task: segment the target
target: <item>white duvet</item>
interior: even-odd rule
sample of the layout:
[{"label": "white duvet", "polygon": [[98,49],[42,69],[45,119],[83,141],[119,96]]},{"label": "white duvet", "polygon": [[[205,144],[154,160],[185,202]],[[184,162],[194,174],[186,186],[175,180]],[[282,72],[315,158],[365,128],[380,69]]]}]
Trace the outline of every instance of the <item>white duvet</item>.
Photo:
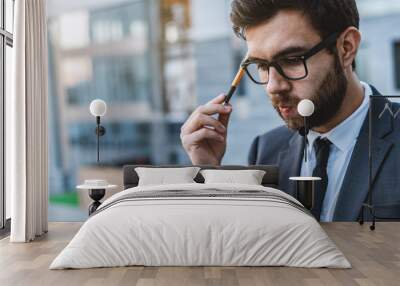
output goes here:
[{"label": "white duvet", "polygon": [[261,186],[232,184],[182,184],[135,187],[119,193],[106,200],[100,207],[99,212],[87,220],[72,240],[50,265],[50,269],[106,267],[135,265],[156,266],[278,266],[348,268],[352,266],[313,217],[300,209],[278,200],[266,200],[261,198],[243,197],[183,197],[125,200],[115,203],[118,198],[139,192],[153,191],[186,190],[205,192],[209,189],[220,191],[241,191],[252,190],[265,191],[299,204],[294,198],[278,190]]}]

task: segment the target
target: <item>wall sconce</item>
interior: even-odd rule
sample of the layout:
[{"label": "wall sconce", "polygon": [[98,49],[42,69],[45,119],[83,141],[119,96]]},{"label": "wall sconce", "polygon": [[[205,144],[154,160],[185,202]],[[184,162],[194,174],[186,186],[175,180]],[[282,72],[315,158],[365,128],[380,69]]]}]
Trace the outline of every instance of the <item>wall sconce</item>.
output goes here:
[{"label": "wall sconce", "polygon": [[100,117],[104,116],[106,114],[107,108],[106,102],[100,99],[94,99],[90,104],[90,113],[94,116],[96,117],[96,126],[95,133],[97,136],[97,162],[99,162],[99,137],[105,135],[106,131],[104,127],[100,125]]},{"label": "wall sconce", "polygon": [[298,111],[298,112],[304,119],[304,129],[300,132],[304,137],[304,161],[307,162],[307,155],[308,157],[307,151],[308,143],[307,136],[309,132],[309,125],[308,118],[314,113],[315,109],[315,107],[312,101],[308,99],[303,99],[305,100],[301,100],[297,107]]}]

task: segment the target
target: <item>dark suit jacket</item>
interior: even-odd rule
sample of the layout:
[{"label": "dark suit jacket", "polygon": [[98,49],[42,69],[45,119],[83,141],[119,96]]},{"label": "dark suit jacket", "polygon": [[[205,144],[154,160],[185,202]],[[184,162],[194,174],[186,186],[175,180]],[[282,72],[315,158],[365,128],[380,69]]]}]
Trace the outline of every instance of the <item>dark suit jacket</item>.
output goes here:
[{"label": "dark suit jacket", "polygon": [[[372,192],[372,202],[377,205],[376,212],[377,216],[396,218],[400,218],[400,110],[396,116],[386,111],[380,119],[378,118],[388,101],[384,99],[374,100],[373,106],[372,135],[373,144],[372,153],[372,179],[373,183]],[[292,176],[299,176],[303,157],[303,137],[299,133],[282,126],[255,138],[251,147],[248,159],[249,165],[264,164],[279,165],[279,188],[289,194],[294,195],[295,191],[295,184],[288,178]],[[368,157],[369,143],[369,116],[366,116],[358,137],[341,187],[333,218],[334,221],[353,221],[358,219],[362,204],[366,200],[368,192],[369,170]],[[400,104],[393,103],[392,110],[395,115],[400,108]],[[374,95],[380,95],[376,89],[371,86]],[[365,218],[370,219],[368,210]]]}]

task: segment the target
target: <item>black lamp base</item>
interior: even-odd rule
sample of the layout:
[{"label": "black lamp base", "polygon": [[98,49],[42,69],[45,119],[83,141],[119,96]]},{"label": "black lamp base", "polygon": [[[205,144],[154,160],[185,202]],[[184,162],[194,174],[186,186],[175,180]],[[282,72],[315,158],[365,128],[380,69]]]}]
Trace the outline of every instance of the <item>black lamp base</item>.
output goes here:
[{"label": "black lamp base", "polygon": [[95,201],[90,205],[88,210],[89,214],[89,216],[94,212],[97,210],[97,209],[101,204],[100,200],[104,197],[106,189],[89,189],[89,197]]},{"label": "black lamp base", "polygon": [[315,189],[315,181],[309,180],[305,180],[303,181],[297,181],[296,196],[297,199],[309,210],[311,210],[314,206],[314,201],[315,193],[314,195]]}]

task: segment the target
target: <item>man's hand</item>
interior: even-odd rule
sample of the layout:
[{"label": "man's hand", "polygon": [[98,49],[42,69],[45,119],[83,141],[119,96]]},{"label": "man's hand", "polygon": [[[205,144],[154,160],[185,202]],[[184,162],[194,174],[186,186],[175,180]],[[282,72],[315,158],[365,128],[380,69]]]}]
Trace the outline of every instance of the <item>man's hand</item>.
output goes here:
[{"label": "man's hand", "polygon": [[[224,105],[223,104],[226,95],[221,94],[206,104],[198,107],[189,117],[182,127],[180,136],[182,144],[194,165],[220,165],[224,154],[226,150],[227,129],[230,115],[232,111],[232,107],[230,104]],[[220,114],[216,120],[212,115],[216,114]]]}]

